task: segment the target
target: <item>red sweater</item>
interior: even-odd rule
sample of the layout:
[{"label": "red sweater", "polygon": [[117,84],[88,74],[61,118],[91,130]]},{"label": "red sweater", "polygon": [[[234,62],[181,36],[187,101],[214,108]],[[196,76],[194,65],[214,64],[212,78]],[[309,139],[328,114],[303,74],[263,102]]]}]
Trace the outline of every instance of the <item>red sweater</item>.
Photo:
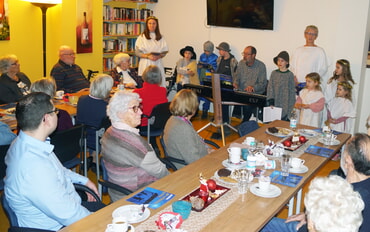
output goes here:
[{"label": "red sweater", "polygon": [[[150,84],[144,81],[143,86],[143,87],[139,89],[134,89],[136,90],[132,91],[139,94],[141,99],[142,99],[143,110],[143,114],[148,116],[151,114],[152,110],[155,106],[159,104],[168,102],[167,98],[166,89],[155,84]],[[141,126],[148,126],[148,119],[143,117],[141,121]]]}]

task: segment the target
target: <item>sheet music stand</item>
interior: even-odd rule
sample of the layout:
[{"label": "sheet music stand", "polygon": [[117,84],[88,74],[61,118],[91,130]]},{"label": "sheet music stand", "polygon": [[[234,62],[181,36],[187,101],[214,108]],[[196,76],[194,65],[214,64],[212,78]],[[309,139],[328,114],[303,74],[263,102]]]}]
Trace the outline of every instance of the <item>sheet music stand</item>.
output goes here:
[{"label": "sheet music stand", "polygon": [[222,138],[223,146],[225,146],[224,126],[228,126],[228,127],[236,132],[237,132],[237,129],[233,127],[228,123],[227,122],[223,123],[222,116],[222,108],[221,89],[220,78],[220,74],[213,74],[212,72],[212,94],[213,98],[212,100],[214,107],[214,119],[204,126],[197,131],[197,133],[199,133],[205,129],[210,126],[217,127],[215,128],[221,127],[221,134]]}]

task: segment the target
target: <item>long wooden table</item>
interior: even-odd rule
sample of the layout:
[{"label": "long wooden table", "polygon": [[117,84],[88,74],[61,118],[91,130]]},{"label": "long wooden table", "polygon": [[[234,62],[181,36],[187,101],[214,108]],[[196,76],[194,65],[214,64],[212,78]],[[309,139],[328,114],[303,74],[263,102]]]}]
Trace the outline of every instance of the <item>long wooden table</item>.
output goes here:
[{"label": "long wooden table", "polygon": [[[304,153],[301,158],[305,160],[305,165],[310,169],[305,173],[300,175],[304,177],[295,188],[282,185],[276,185],[282,190],[282,194],[275,198],[262,198],[248,192],[244,200],[242,200],[242,195],[234,202],[205,227],[201,231],[258,231],[275,215],[286,205],[291,198],[295,196],[300,189],[328,162],[329,158],[312,155]],[[155,210],[151,209],[151,216],[168,206],[174,201],[187,194],[199,186],[198,174],[202,172],[205,177],[210,177],[214,175],[215,171],[223,167],[221,162],[229,157],[226,152],[227,147],[223,147],[218,150],[183,168],[149,185],[151,187],[176,194],[172,200],[160,208]],[[134,194],[130,195],[61,230],[65,232],[77,231],[81,232],[86,231],[104,231],[107,224],[111,223],[112,219],[112,212],[119,206],[132,204],[125,200]],[[289,128],[289,123],[284,121],[276,121],[264,126],[247,136],[252,136],[266,143],[270,139],[277,142],[281,139],[265,133],[266,127],[276,126]],[[337,138],[341,143],[336,146],[329,146],[334,150],[333,155],[337,153],[343,144],[350,138],[350,134],[340,134]],[[245,140],[245,136],[234,141],[240,143]],[[310,128],[299,124],[297,128]],[[153,230],[158,231],[155,225],[153,225]],[[134,224],[135,227],[140,224]],[[278,169],[281,166],[277,165]],[[208,215],[201,215],[205,217]]]}]

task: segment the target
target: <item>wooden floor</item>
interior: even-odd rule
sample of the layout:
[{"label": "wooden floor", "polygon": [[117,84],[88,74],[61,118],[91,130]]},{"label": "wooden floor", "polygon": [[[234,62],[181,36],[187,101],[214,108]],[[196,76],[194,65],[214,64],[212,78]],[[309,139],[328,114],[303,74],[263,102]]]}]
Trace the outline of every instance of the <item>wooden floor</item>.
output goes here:
[{"label": "wooden floor", "polygon": [[[216,143],[220,146],[222,146],[222,140],[216,140],[211,138],[212,134],[218,130],[212,126],[209,126],[199,134],[204,138],[212,141]],[[320,171],[316,176],[327,176],[330,172],[330,171],[339,167],[339,161],[329,161]],[[201,111],[199,116],[194,117],[192,121],[195,129],[197,130],[201,128],[209,123],[211,119],[211,114],[208,119],[200,119]],[[9,223],[5,214],[2,208],[0,210],[0,232],[6,232],[9,226]],[[239,137],[237,133],[232,131],[230,135],[226,137],[226,146]],[[240,124],[240,120],[233,117],[231,125],[235,127]],[[287,217],[287,209],[283,209],[279,214],[278,217],[285,218]],[[88,175],[91,180],[96,180],[96,175],[90,169]],[[110,200],[108,195],[103,195],[103,202],[107,204]],[[308,186],[303,189],[303,196],[306,191]]]}]

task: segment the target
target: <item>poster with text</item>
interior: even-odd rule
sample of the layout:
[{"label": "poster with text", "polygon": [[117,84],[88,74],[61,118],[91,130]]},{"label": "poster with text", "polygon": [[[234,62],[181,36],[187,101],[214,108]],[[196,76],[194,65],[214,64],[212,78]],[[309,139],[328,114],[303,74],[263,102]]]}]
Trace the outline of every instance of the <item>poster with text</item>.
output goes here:
[{"label": "poster with text", "polygon": [[10,40],[9,19],[8,10],[8,0],[0,0],[0,40]]},{"label": "poster with text", "polygon": [[76,43],[77,53],[92,53],[92,44],[93,42],[92,37],[93,33],[92,22],[92,0],[80,0],[76,1],[77,6],[76,9],[77,16],[76,35]]}]

